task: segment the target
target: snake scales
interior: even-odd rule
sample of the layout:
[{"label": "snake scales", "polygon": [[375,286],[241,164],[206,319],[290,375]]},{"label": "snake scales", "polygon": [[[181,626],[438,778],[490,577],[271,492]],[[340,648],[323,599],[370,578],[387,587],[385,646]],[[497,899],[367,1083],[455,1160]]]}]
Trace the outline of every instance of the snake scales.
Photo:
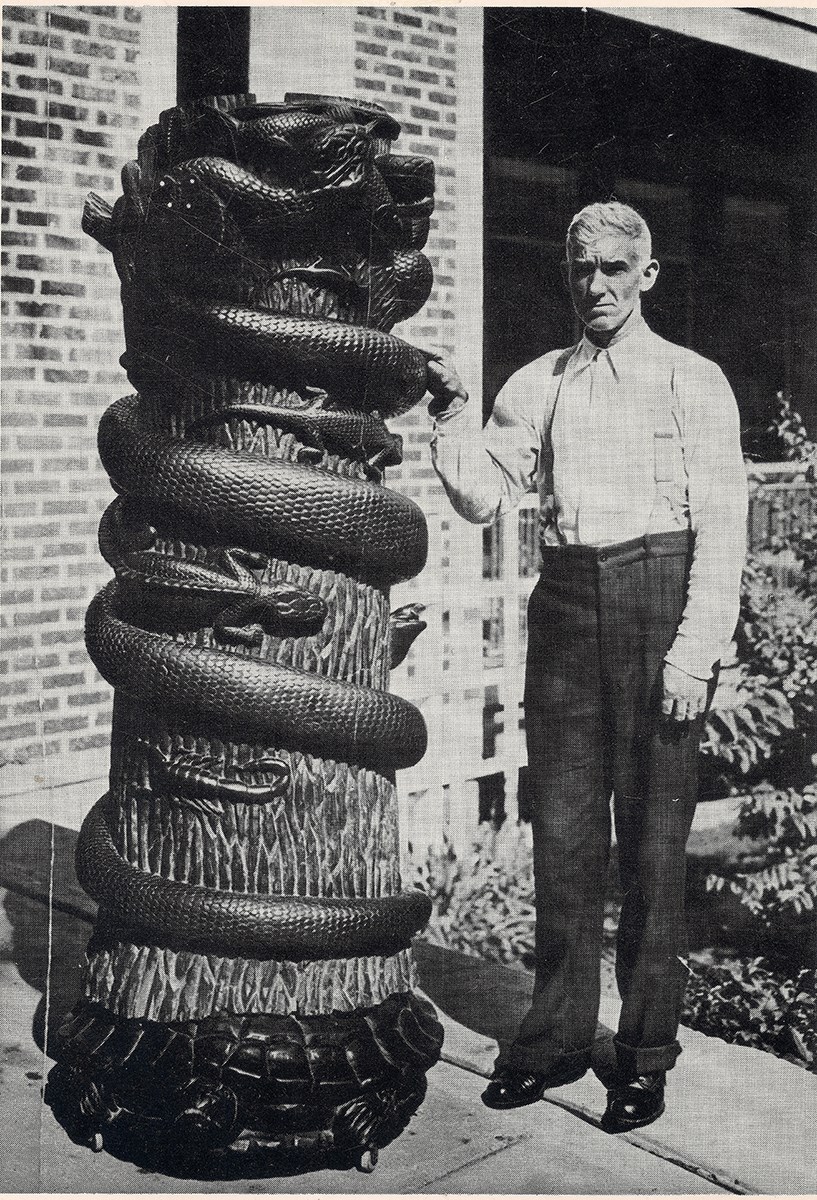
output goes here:
[{"label": "snake scales", "polygon": [[[301,585],[268,578],[272,558],[348,574],[383,589],[422,570],[428,548],[425,521],[415,504],[379,485],[383,466],[400,460],[399,440],[388,433],[382,418],[405,412],[424,394],[425,356],[389,333],[392,323],[419,310],[431,289],[431,271],[422,251],[433,205],[433,169],[427,160],[387,153],[395,122],[374,107],[303,97],[282,105],[257,105],[245,98],[172,111],[140,141],[139,160],[123,170],[124,194],[112,209],[92,195],[83,227],[112,252],[122,285],[127,351],[122,361],[139,394],[115,403],[100,422],[99,452],[119,496],[103,518],[99,542],[117,577],[91,604],[85,636],[94,664],[119,693],[172,720],[186,719],[233,741],[250,740],[391,773],[420,760],[427,742],[421,716],[410,704],[381,690],[256,658],[245,651],[274,636],[310,637],[328,615],[324,601]],[[81,883],[107,914],[157,944],[264,958],[313,959],[395,953],[423,926],[431,910],[428,898],[414,890],[380,899],[308,898],[236,892],[161,878],[128,863],[116,849],[112,808],[103,797],[84,823],[76,854]],[[287,763],[263,757],[228,771],[223,764],[200,763],[199,791],[226,799],[267,800],[287,790]],[[300,446],[293,458],[248,453],[207,437],[237,421],[294,438]],[[144,755],[149,778],[173,778],[173,750],[148,744]],[[196,767],[176,764],[180,795],[196,795]],[[209,622],[213,632],[193,643],[188,632]]]}]

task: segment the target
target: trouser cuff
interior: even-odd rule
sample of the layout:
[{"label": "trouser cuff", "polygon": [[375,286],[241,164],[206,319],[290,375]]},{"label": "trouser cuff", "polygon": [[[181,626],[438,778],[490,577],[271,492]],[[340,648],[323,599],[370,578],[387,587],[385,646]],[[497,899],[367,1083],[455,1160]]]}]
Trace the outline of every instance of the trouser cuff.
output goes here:
[{"label": "trouser cuff", "polygon": [[592,1047],[573,1051],[557,1051],[551,1048],[543,1049],[513,1043],[497,1057],[494,1069],[545,1074],[589,1067],[591,1059]]},{"label": "trouser cuff", "polygon": [[677,1041],[665,1046],[655,1047],[632,1047],[621,1041],[616,1037],[614,1041],[618,1065],[621,1072],[630,1077],[655,1072],[671,1070],[681,1052],[681,1047]]}]

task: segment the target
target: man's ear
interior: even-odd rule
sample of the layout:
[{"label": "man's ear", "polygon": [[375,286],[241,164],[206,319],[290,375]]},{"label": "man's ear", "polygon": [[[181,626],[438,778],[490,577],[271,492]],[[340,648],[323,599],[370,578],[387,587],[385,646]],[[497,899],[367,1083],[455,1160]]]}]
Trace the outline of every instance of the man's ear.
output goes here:
[{"label": "man's ear", "polygon": [[654,285],[658,277],[660,266],[657,260],[651,259],[642,270],[642,275],[640,283],[640,293],[648,292]]}]

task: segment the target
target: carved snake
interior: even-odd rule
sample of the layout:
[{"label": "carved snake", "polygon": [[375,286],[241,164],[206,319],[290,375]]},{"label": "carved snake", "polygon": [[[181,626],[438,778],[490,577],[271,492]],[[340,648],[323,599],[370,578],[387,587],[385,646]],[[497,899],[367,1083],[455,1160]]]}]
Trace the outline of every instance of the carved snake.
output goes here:
[{"label": "carved snake", "polygon": [[[170,717],[187,716],[241,742],[248,738],[390,773],[419,761],[426,747],[425,725],[414,706],[386,692],[320,676],[210,645],[195,645],[139,622],[138,613],[154,601],[165,622],[209,619],[219,640],[256,644],[264,630],[310,636],[327,615],[323,600],[291,584],[258,582],[253,572],[271,557],[349,574],[383,588],[416,575],[426,562],[427,536],[423,513],[409,500],[377,485],[382,466],[399,460],[399,440],[388,434],[381,417],[402,413],[420,400],[425,390],[425,356],[386,331],[393,320],[420,309],[430,289],[430,268],[421,254],[433,201],[433,170],[426,160],[382,154],[382,138],[393,134],[391,117],[376,110],[305,102],[305,107],[248,105],[231,113],[204,107],[194,120],[169,116],[140,143],[139,161],[123,171],[124,195],[113,208],[91,196],[83,227],[112,252],[124,289],[128,374],[142,394],[114,403],[99,423],[99,454],[120,496],[103,519],[99,544],[118,577],[90,604],[86,624],[87,649],[102,675],[125,694]],[[212,953],[298,959],[396,953],[425,924],[431,907],[416,891],[385,899],[345,900],[239,894],[162,879],[128,864],[115,848],[105,799],[88,813],[76,857],[81,883],[109,914],[160,944],[200,948]],[[172,437],[150,425],[156,403],[173,408],[182,376],[210,397],[213,377],[284,386],[321,399],[301,410],[253,401],[212,404],[196,415],[181,405]],[[209,427],[237,418],[293,433],[304,444],[296,462],[239,452],[198,440]],[[272,311],[268,296],[284,276],[295,286],[353,289],[366,322]],[[327,221],[341,224],[346,260],[327,264],[312,256],[271,270],[269,246],[296,233],[309,245]],[[275,760],[264,760],[264,786],[237,777],[224,782],[221,798],[247,801],[279,795],[289,776]],[[158,547],[151,513],[167,527],[194,530],[207,560],[193,562]],[[177,769],[153,746],[148,753],[151,779],[163,771],[180,792],[195,792],[195,772]],[[345,477],[310,462],[330,450],[360,461],[369,479]],[[197,284],[201,256],[210,274],[202,293]],[[177,257],[165,252],[169,233],[179,243]],[[377,241],[376,264],[367,265],[373,237]]]},{"label": "carved snake", "polygon": [[92,808],[82,827],[77,850],[78,880],[91,896],[103,903],[107,912],[127,927],[147,934],[172,948],[199,949],[213,954],[213,946],[230,946],[230,953],[253,958],[315,960],[362,955],[391,954],[409,945],[412,936],[426,924],[432,907],[429,898],[418,890],[380,899],[305,898],[228,892],[167,880],[145,873],[122,859],[112,840],[104,798]]}]

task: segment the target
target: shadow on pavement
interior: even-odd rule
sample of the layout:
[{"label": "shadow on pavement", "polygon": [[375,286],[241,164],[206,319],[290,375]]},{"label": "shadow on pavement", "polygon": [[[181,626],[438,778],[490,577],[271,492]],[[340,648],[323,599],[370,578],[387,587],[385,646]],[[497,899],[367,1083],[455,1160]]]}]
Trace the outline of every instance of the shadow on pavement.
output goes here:
[{"label": "shadow on pavement", "polygon": [[[414,950],[422,987],[430,999],[448,1016],[476,1034],[494,1039],[503,1050],[512,1041],[529,1006],[533,983],[533,973],[515,967],[497,963],[422,941],[416,941]],[[603,1083],[612,1082],[615,1066],[615,1054],[612,1041],[613,1031],[598,1022],[591,1066],[594,1072]]]},{"label": "shadow on pavement", "polygon": [[[23,980],[41,994],[32,1023],[32,1036],[40,1051],[59,1063],[59,1029],[79,998],[86,948],[93,929],[96,906],[79,887],[73,865],[77,832],[36,819],[16,825],[0,841],[0,884],[8,889],[2,903],[11,927],[11,938],[3,956],[14,964]],[[361,1154],[331,1149],[321,1151],[274,1149],[238,1151],[228,1150],[205,1161],[196,1160],[193,1150],[186,1156],[179,1145],[164,1153],[146,1145],[139,1137],[121,1135],[114,1124],[105,1132],[104,1151],[120,1161],[133,1163],[143,1173],[207,1182],[298,1176],[324,1169],[348,1170],[355,1166]],[[63,1068],[57,1065],[51,1073],[45,1096],[61,1126],[75,1144],[87,1146],[88,1140],[74,1135],[69,1123],[61,1118],[52,1087]],[[49,1032],[46,1041],[46,1012]]]},{"label": "shadow on pavement", "polygon": [[[6,955],[14,962],[22,979],[42,994],[34,1018],[32,1033],[39,1050],[45,1049],[46,990],[48,990],[48,1046],[54,1046],[58,1029],[78,998],[86,945],[90,936],[95,906],[81,891],[75,877],[73,861],[77,833],[58,826],[54,827],[52,872],[52,826],[45,821],[31,820],[14,827],[0,841],[0,883],[9,889],[4,899],[4,908],[12,930],[11,946]],[[49,894],[55,899],[49,920]]]}]

